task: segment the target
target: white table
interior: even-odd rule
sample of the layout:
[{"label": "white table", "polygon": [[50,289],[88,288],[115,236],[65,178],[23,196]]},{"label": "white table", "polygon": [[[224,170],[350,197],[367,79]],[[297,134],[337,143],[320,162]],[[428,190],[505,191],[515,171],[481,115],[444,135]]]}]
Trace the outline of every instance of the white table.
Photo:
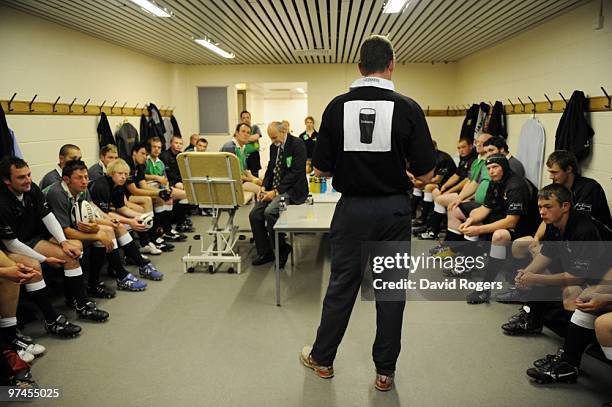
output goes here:
[{"label": "white table", "polygon": [[310,194],[313,198],[313,200],[315,204],[320,203],[329,203],[336,204],[342,196],[341,193],[337,192],[329,192],[325,193],[314,193]]},{"label": "white table", "polygon": [[335,210],[335,205],[325,204],[322,203],[316,204],[310,205],[305,204],[299,205],[289,205],[286,211],[281,212],[280,216],[274,227],[275,243],[275,267],[276,289],[276,305],[280,307],[280,272],[281,274],[279,255],[279,233],[285,233],[292,234],[298,232],[326,232],[330,231],[333,214]]}]

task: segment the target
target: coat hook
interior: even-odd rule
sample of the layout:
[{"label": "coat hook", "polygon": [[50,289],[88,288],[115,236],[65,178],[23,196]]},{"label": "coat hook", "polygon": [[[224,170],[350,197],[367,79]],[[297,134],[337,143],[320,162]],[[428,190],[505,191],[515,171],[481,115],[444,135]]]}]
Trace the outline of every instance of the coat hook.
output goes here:
[{"label": "coat hook", "polygon": [[121,108],[121,113],[123,116],[124,112],[124,109],[127,103],[126,101],[123,106]]},{"label": "coat hook", "polygon": [[430,107],[428,104],[426,112],[426,116],[429,116],[430,108]]},{"label": "coat hook", "polygon": [[37,97],[37,94],[35,94],[31,101],[29,103],[29,112],[34,112],[34,109],[32,109],[32,105],[34,101]]},{"label": "coat hook", "polygon": [[560,97],[561,97],[565,104],[566,105],[567,105],[567,101],[564,96],[563,96],[561,92],[559,92]]},{"label": "coat hook", "polygon": [[509,102],[512,108],[512,113],[515,113],[515,106],[509,98],[506,99],[509,101]]},{"label": "coat hook", "polygon": [[522,112],[525,112],[525,105],[519,97],[517,97],[517,98],[521,104],[522,106]]},{"label": "coat hook", "polygon": [[113,114],[113,110],[117,102],[118,101],[115,101],[112,106],[110,112],[110,114]]},{"label": "coat hook", "polygon": [[106,102],[106,100],[104,100],[100,106],[99,108],[100,112],[101,114],[102,112],[103,107]]},{"label": "coat hook", "polygon": [[608,101],[608,104],[605,106],[604,107],[608,109],[610,109],[612,105],[611,102],[611,98],[607,93],[603,86],[601,87],[600,87]]},{"label": "coat hook", "polygon": [[135,111],[138,107],[139,103],[137,103],[134,108]]},{"label": "coat hook", "polygon": [[535,112],[536,108],[536,104],[535,104],[530,96],[528,96],[528,98],[533,106],[532,112]]},{"label": "coat hook", "polygon": [[52,112],[57,112],[56,106],[60,98],[60,97],[59,95],[54,103],[53,102],[52,108]]},{"label": "coat hook", "polygon": [[17,94],[16,91],[12,96],[8,102],[8,108],[9,112],[14,110],[11,106],[12,103],[14,99]]},{"label": "coat hook", "polygon": [[535,118],[536,109],[536,105],[533,101],[531,97],[528,94],[528,97],[533,106],[532,112],[533,114],[533,118]]},{"label": "coat hook", "polygon": [[494,106],[492,102],[489,100],[489,104],[492,108]]},{"label": "coat hook", "polygon": [[84,105],[83,108],[83,112],[86,113],[87,113],[87,112],[86,108],[88,104],[90,101],[90,99],[88,99]]},{"label": "coat hook", "polygon": [[551,111],[553,110],[553,103],[545,93],[544,95],[548,102],[550,106],[548,110]]},{"label": "coat hook", "polygon": [[69,113],[72,113],[72,107],[77,98],[74,98],[72,102],[70,103],[69,108]]}]

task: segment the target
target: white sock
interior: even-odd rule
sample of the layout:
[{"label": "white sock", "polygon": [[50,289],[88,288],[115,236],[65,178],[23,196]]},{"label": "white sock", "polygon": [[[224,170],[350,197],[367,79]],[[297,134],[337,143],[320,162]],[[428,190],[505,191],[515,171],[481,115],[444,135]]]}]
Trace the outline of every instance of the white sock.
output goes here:
[{"label": "white sock", "polygon": [[183,199],[182,199],[178,201],[178,203],[183,204],[188,204],[189,202],[187,198]]},{"label": "white sock", "polygon": [[425,191],[423,200],[426,202],[433,202],[433,196],[431,192],[426,192]]},{"label": "white sock", "polygon": [[413,196],[423,196],[423,191],[419,189],[415,188],[413,188]]},{"label": "white sock", "polygon": [[160,213],[165,211],[165,205],[161,205],[159,206],[155,206],[154,209],[154,213]]},{"label": "white sock", "polygon": [[128,244],[133,241],[133,240],[132,236],[128,233],[127,233],[124,235],[119,237],[117,240],[120,246],[124,246]]},{"label": "white sock", "polygon": [[506,247],[505,245],[501,246],[493,244],[491,244],[490,253],[490,257],[503,260],[507,258]]},{"label": "white sock", "polygon": [[31,283],[29,283],[25,285],[27,293],[28,292],[32,292],[40,290],[46,287],[45,281],[44,280],[40,280],[42,281]]},{"label": "white sock", "polygon": [[64,275],[67,277],[77,277],[82,275],[83,273],[81,268],[80,266],[74,269],[64,269]]},{"label": "white sock", "polygon": [[446,214],[447,211],[445,207],[435,202],[434,203],[434,212],[436,212],[442,214]]},{"label": "white sock", "polygon": [[586,329],[595,329],[594,324],[596,316],[579,310],[575,310],[571,318],[571,322],[577,325]]},{"label": "white sock", "polygon": [[479,241],[479,236],[469,236],[463,235],[464,239],[470,241],[474,242]]},{"label": "white sock", "polygon": [[11,327],[17,325],[17,318],[15,317],[8,317],[4,318],[0,318],[0,328],[6,328]]},{"label": "white sock", "polygon": [[113,249],[115,249],[113,250],[118,249],[118,244],[117,239],[112,239],[113,245]]}]

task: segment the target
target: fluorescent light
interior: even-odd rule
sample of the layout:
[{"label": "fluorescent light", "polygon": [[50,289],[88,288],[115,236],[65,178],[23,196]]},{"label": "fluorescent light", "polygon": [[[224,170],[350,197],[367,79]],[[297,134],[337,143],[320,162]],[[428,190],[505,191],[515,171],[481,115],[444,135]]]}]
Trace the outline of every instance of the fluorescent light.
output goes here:
[{"label": "fluorescent light", "polygon": [[195,42],[204,47],[212,51],[225,58],[226,58],[230,59],[235,57],[235,55],[224,50],[223,50],[213,43],[206,39],[195,39]]},{"label": "fluorescent light", "polygon": [[399,13],[404,7],[407,2],[407,0],[387,0],[387,1],[383,9],[383,13]]},{"label": "fluorescent light", "polygon": [[297,90],[296,91],[302,94],[306,93],[305,92],[305,90],[303,88],[299,87],[295,89]]},{"label": "fluorescent light", "polygon": [[147,0],[130,0],[134,3],[141,7],[145,11],[153,14],[158,17],[171,17],[171,14],[164,9],[153,3]]}]

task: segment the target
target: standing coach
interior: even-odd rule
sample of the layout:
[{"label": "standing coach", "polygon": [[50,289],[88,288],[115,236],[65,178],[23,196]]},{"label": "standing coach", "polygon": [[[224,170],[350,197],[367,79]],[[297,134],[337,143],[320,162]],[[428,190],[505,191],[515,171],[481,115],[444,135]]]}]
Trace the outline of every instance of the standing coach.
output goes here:
[{"label": "standing coach", "polygon": [[[333,177],[333,187],[343,195],[336,207],[331,228],[331,275],[323,306],[321,320],[313,347],[305,346],[300,355],[302,363],[324,379],[333,377],[333,361],[346,329],[363,276],[358,249],[364,241],[409,241],[411,236],[410,199],[412,185],[407,174],[407,169],[424,183],[428,183],[432,176],[436,160],[431,138],[422,110],[414,100],[395,92],[391,77],[395,66],[393,46],[384,36],[371,36],[361,45],[359,69],[363,77],[353,82],[348,93],[336,97],[325,109],[313,159],[316,175]],[[377,372],[375,386],[380,392],[392,389],[396,362],[400,352],[402,321],[405,301],[377,301],[377,331],[372,353]]]}]

